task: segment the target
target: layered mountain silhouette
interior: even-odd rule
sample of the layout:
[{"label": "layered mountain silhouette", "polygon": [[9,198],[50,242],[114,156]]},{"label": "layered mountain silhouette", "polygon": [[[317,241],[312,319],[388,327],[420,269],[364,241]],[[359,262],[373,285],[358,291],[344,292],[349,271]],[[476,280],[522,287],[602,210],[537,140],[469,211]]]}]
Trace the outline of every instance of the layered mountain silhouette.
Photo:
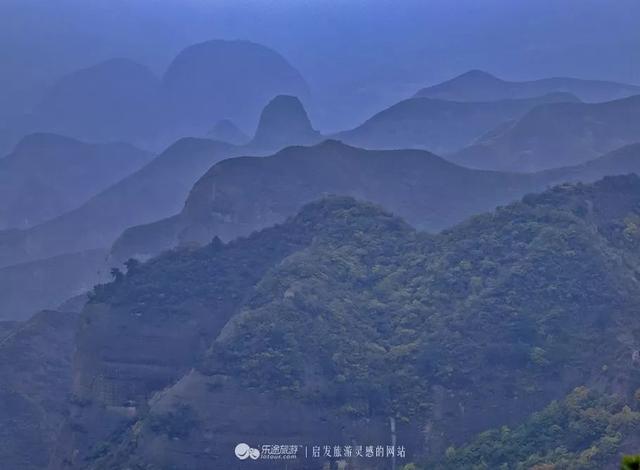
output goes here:
[{"label": "layered mountain silhouette", "polygon": [[102,191],[77,208],[53,219],[25,230],[13,230],[0,232],[0,267],[91,249],[108,247],[123,230],[132,225],[153,221],[176,213],[180,210],[189,191],[200,176],[217,161],[232,156],[235,148],[227,144],[203,139],[187,138],[179,141],[138,171]]},{"label": "layered mountain silhouette", "polygon": [[48,258],[0,268],[0,319],[23,320],[29,319],[34,313],[44,309],[57,307],[72,297],[88,292],[98,282],[102,282],[108,278],[108,269],[105,268],[108,252],[103,249],[94,249],[76,253],[67,253]]},{"label": "layered mountain silhouette", "polygon": [[247,143],[251,139],[243,132],[229,119],[222,119],[216,123],[212,129],[207,133],[206,137],[211,139],[236,145],[242,145]]},{"label": "layered mountain silhouette", "polygon": [[0,229],[29,227],[53,218],[78,206],[95,194],[139,169],[151,159],[152,155],[127,144],[89,144],[54,134],[33,134],[24,138],[10,154],[0,160]]},{"label": "layered mountain silhouette", "polygon": [[66,75],[52,85],[38,105],[28,115],[16,116],[0,129],[0,152],[8,151],[24,135],[35,132],[51,132],[89,141],[104,142],[116,140],[128,141],[149,148],[160,148],[185,135],[203,135],[209,131],[211,124],[223,119],[229,119],[246,129],[254,128],[261,108],[277,94],[290,94],[306,99],[309,95],[308,86],[298,71],[276,52],[264,46],[246,41],[213,40],[188,47],[178,54],[161,77],[157,77],[144,66],[127,59],[112,59]]},{"label": "layered mountain silhouette", "polygon": [[469,167],[515,171],[533,171],[582,163],[627,144],[638,142],[640,134],[640,95],[618,100],[595,104],[577,103],[558,103],[539,106],[533,109],[518,120],[488,135],[473,145],[451,156],[451,160]]},{"label": "layered mountain silhouette", "polygon": [[510,201],[538,187],[530,176],[471,170],[454,165],[429,152],[417,150],[375,151],[356,148],[334,140],[329,140],[311,147],[289,147],[269,157],[244,157],[228,159],[213,166],[195,185],[180,214],[165,220],[127,230],[114,246],[113,252],[115,259],[123,261],[131,256],[144,257],[176,244],[206,243],[216,235],[226,241],[282,221],[297,212],[302,205],[328,194],[349,195],[378,203],[422,228],[436,231],[451,225],[471,215]]},{"label": "layered mountain silhouette", "polygon": [[530,98],[550,93],[563,92],[570,93],[582,100],[594,102],[615,100],[640,93],[640,86],[605,81],[580,79],[560,77],[518,82],[502,80],[486,72],[479,70],[471,70],[450,80],[418,91],[415,97],[426,97],[436,99],[459,101],[493,101],[497,100]]},{"label": "layered mountain silhouette", "polygon": [[129,227],[161,220],[153,234],[161,238],[143,240],[144,252],[153,252],[180,243],[172,225],[166,225],[162,219],[180,213],[191,187],[216,161],[246,152],[256,155],[267,153],[272,147],[279,148],[278,142],[305,143],[319,138],[319,134],[313,130],[302,104],[294,97],[278,96],[265,108],[256,138],[244,147],[210,140],[190,138],[181,139],[144,167],[93,196],[73,209],[27,229],[0,231],[0,291],[7,293],[0,302],[0,318],[23,318],[40,309],[56,307],[62,300],[87,290],[93,283],[101,280],[109,265],[101,250],[109,248],[120,234]]},{"label": "layered mountain silhouette", "polygon": [[[23,318],[30,308],[51,308],[63,299],[79,293],[108,270],[100,259],[81,255],[84,250],[107,249],[112,245],[109,264],[118,264],[130,258],[146,259],[175,246],[206,243],[216,236],[227,241],[284,220],[306,203],[328,194],[350,195],[379,203],[423,229],[437,231],[452,226],[467,217],[513,200],[527,193],[564,181],[592,181],[605,175],[640,171],[640,157],[637,146],[630,146],[587,164],[528,175],[473,170],[457,166],[427,152],[418,150],[390,151],[370,151],[331,141],[311,147],[290,147],[270,157],[228,158],[238,154],[240,148],[201,139],[182,139],[142,169],[97,195],[77,209],[29,229],[0,232],[0,260],[10,273],[20,273],[19,280],[36,279],[47,285],[46,273],[59,277],[50,283],[60,289],[38,299],[29,299],[29,284],[7,282],[3,288],[11,292],[2,305],[13,306],[15,312],[7,311],[6,318]],[[81,263],[81,276],[61,276],[71,259]]]},{"label": "layered mountain silhouette", "polygon": [[216,164],[193,188],[182,211],[176,216],[126,230],[113,246],[112,255],[114,260],[122,262],[133,256],[144,259],[180,244],[206,243],[215,236],[229,240],[282,221],[296,212],[304,204],[328,194],[348,195],[375,202],[401,216],[420,229],[435,232],[451,226],[472,215],[489,210],[520,197],[529,192],[541,190],[551,185],[569,181],[591,182],[604,176],[640,172],[640,150],[637,145],[628,146],[584,164],[531,174],[521,174],[472,170],[452,164],[428,152],[416,150],[374,151],[355,148],[339,142],[330,140],[312,147],[292,147],[265,158],[247,157],[230,159]]},{"label": "layered mountain silhouette", "polygon": [[278,95],[270,101],[262,111],[256,132],[249,146],[257,149],[275,151],[287,146],[296,145],[308,145],[316,143],[321,139],[320,133],[314,130],[304,107],[296,96]]},{"label": "layered mountain silhouette", "polygon": [[[308,205],[283,223],[226,244],[217,239],[203,247],[172,251],[144,264],[130,263],[126,275],[118,274],[112,283],[97,287],[81,315],[73,373],[74,404],[53,459],[52,468],[94,469],[168,465],[192,468],[240,468],[232,450],[237,442],[258,442],[268,429],[280,441],[311,445],[318,440],[357,443],[390,438],[389,418],[396,419],[396,437],[407,449],[408,460],[429,459],[432,468],[442,468],[447,459],[460,457],[447,448],[491,427],[502,428],[503,439],[510,436],[508,429],[527,421],[532,414],[550,404],[549,423],[564,419],[558,403],[579,386],[594,387],[594,393],[617,393],[621,404],[606,408],[611,414],[626,410],[608,425],[592,426],[595,405],[578,414],[578,396],[569,395],[573,409],[582,419],[568,436],[555,430],[554,445],[568,450],[543,456],[573,462],[595,445],[601,450],[591,458],[602,468],[609,468],[617,459],[622,439],[608,439],[609,428],[633,437],[639,433],[637,404],[630,398],[638,387],[635,337],[640,294],[635,278],[639,268],[640,179],[634,175],[608,178],[591,185],[563,185],[467,221],[434,237],[425,235],[376,206],[334,196]],[[548,440],[533,439],[522,458],[541,456]],[[290,466],[301,469],[309,462],[296,459]],[[508,452],[501,459],[520,458],[520,452]],[[376,462],[371,469],[388,468],[388,462]],[[265,463],[264,468],[281,468],[280,462]]]},{"label": "layered mountain silhouette", "polygon": [[453,152],[471,144],[483,135],[497,127],[520,117],[538,105],[559,102],[576,102],[580,100],[568,93],[552,93],[547,95],[530,98],[516,99],[505,99],[483,102],[467,102],[419,97],[403,101],[377,114],[355,129],[337,134],[336,138],[357,146],[378,149],[409,148],[420,148],[443,154]]},{"label": "layered mountain silhouette", "polygon": [[142,137],[150,138],[166,125],[165,106],[160,80],[146,67],[127,59],[113,59],[70,74],[60,79],[47,93],[39,105],[34,109],[32,118],[37,129],[94,141],[124,140],[129,141],[138,140]]},{"label": "layered mountain silhouette", "polygon": [[288,94],[307,98],[309,93],[308,86],[298,71],[291,66],[280,54],[261,45],[247,41],[212,40],[188,47],[178,54],[168,68],[163,78],[163,85],[169,97],[173,111],[187,124],[197,126],[207,125],[220,119],[230,119],[246,129],[255,126],[255,120],[264,104],[278,94]]}]

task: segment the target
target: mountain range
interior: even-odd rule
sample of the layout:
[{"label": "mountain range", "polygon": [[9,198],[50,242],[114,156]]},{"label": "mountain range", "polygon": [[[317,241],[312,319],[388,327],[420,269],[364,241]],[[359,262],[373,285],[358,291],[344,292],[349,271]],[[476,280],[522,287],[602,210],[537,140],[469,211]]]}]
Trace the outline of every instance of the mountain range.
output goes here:
[{"label": "mountain range", "polygon": [[289,94],[305,99],[309,97],[309,89],[301,74],[294,68],[278,53],[264,46],[247,41],[231,41],[213,40],[190,46],[179,53],[168,67],[162,79],[163,85],[171,104],[172,112],[187,125],[209,127],[219,119],[230,119],[244,128],[253,128],[257,116],[268,101],[278,94]]},{"label": "mountain range", "polygon": [[[558,427],[553,444],[566,450],[549,454],[544,439],[533,439],[528,447],[505,447],[498,460],[513,469],[523,460],[550,465],[567,461],[576,466],[587,450],[594,455],[590,468],[610,468],[624,444],[609,428],[633,437],[639,432],[638,405],[632,396],[640,383],[634,351],[638,351],[636,313],[640,305],[637,275],[639,264],[640,179],[636,176],[610,177],[590,185],[562,185],[465,222],[436,236],[421,233],[378,207],[335,196],[308,205],[284,223],[225,244],[218,239],[205,246],[172,251],[144,264],[129,262],[127,274],[116,273],[114,282],[96,287],[81,316],[74,364],[73,409],[58,442],[52,468],[100,469],[168,465],[192,468],[241,468],[232,450],[236,442],[261,443],[267,435],[279,442],[389,442],[393,436],[407,448],[409,460],[432,463],[429,469],[468,460],[476,434],[486,429],[531,426],[541,408]],[[554,401],[567,399],[564,406],[584,414],[570,417],[573,433]],[[614,392],[626,407],[612,403],[602,393]],[[291,461],[291,468],[305,468],[305,461]],[[389,426],[390,417],[396,421],[395,435]]]},{"label": "mountain range", "polygon": [[356,146],[377,149],[410,148],[421,148],[440,154],[451,153],[471,144],[485,134],[506,123],[521,117],[536,106],[550,103],[579,101],[574,95],[567,93],[552,93],[531,98],[509,99],[481,102],[450,101],[436,98],[416,97],[401,102],[375,115],[355,129],[337,134],[335,138]]},{"label": "mountain range", "polygon": [[179,211],[189,191],[197,179],[214,163],[233,154],[233,145],[203,139],[187,138],[177,142],[142,168],[92,197],[82,205],[55,218],[25,230],[11,230],[0,232],[0,266],[6,266],[68,253],[74,253],[89,249],[108,247],[124,229],[134,224],[154,221]]},{"label": "mountain range", "polygon": [[[330,141],[310,147],[290,147],[270,157],[230,158],[247,148],[201,139],[182,139],[142,169],[98,194],[76,209],[32,228],[0,232],[0,259],[3,272],[21,275],[2,287],[7,293],[0,302],[2,318],[22,318],[39,309],[54,307],[65,298],[76,294],[102,278],[110,265],[117,265],[131,258],[146,259],[175,246],[208,243],[215,235],[226,241],[285,220],[306,203],[328,194],[349,195],[379,203],[421,229],[436,232],[451,226],[472,215],[512,201],[525,194],[565,181],[592,181],[608,174],[622,174],[640,171],[640,153],[637,146],[629,146],[585,164],[527,175],[465,169],[424,151],[369,151]],[[42,289],[38,296],[28,295],[28,279],[40,279],[43,286],[57,286],[57,289]],[[75,263],[77,275],[67,276],[70,261]],[[96,254],[111,250],[107,261],[103,254],[87,256],[87,249]],[[55,282],[46,281],[48,275],[55,276]]]},{"label": "mountain range", "polygon": [[120,263],[133,256],[143,259],[180,244],[207,243],[216,235],[225,241],[280,222],[294,214],[306,203],[330,194],[348,195],[379,204],[420,229],[435,232],[452,226],[470,216],[510,202],[526,194],[566,181],[593,181],[607,175],[640,172],[640,148],[636,145],[628,146],[585,164],[530,174],[522,174],[477,170],[460,167],[426,151],[414,150],[374,151],[357,148],[332,140],[310,147],[290,147],[269,157],[248,157],[228,159],[213,166],[195,185],[180,214],[160,221],[127,229],[112,247],[112,258]]},{"label": "mountain range", "polygon": [[547,78],[527,81],[507,81],[480,70],[472,70],[444,82],[420,90],[416,93],[416,97],[424,97],[436,99],[459,101],[489,101],[530,98],[550,93],[565,92],[570,93],[587,102],[598,102],[615,100],[633,95],[640,94],[640,86],[631,85],[601,80],[590,80],[562,77]]},{"label": "mountain range", "polygon": [[152,155],[127,144],[90,144],[51,134],[32,134],[22,139],[10,154],[0,160],[0,230],[11,228],[26,228],[53,218],[76,207],[103,189],[117,182],[140,168],[152,159]]},{"label": "mountain range", "polygon": [[554,103],[536,107],[519,119],[480,139],[480,141],[448,157],[453,161],[469,167],[513,171],[533,171],[582,163],[627,144],[637,143],[640,132],[640,95],[618,100],[595,104],[579,103]]},{"label": "mountain range", "polygon": [[264,46],[247,41],[211,40],[184,48],[171,62],[161,77],[155,76],[148,68],[129,59],[113,59],[67,74],[52,85],[38,104],[28,113],[9,120],[0,130],[0,152],[8,151],[22,136],[35,132],[59,133],[74,138],[96,142],[127,141],[148,148],[160,148],[185,135],[201,135],[221,119],[230,119],[247,129],[253,129],[260,110],[277,94],[292,94],[307,100],[310,92],[301,74],[278,53]]}]

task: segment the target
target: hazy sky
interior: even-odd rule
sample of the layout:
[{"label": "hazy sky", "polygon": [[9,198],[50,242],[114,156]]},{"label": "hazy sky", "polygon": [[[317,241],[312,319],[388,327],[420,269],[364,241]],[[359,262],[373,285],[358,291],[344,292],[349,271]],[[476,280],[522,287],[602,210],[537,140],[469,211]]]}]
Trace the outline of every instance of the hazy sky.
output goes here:
[{"label": "hazy sky", "polygon": [[564,75],[640,83],[640,0],[189,0],[0,0],[0,116],[29,106],[56,77],[75,69],[117,56],[135,59],[161,73],[173,55],[188,44],[214,38],[237,38],[254,40],[276,49],[304,74],[316,99],[311,115],[325,130],[351,124],[383,106],[413,93],[417,88],[472,68],[483,69],[504,77],[516,79]]}]

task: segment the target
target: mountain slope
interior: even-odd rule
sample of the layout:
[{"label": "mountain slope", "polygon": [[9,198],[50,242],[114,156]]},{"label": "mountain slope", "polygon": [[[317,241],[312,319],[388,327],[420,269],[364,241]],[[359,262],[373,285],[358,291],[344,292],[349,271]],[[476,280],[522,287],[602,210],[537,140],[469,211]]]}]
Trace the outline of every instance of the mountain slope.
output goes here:
[{"label": "mountain slope", "polygon": [[129,226],[153,221],[176,213],[180,210],[189,191],[197,179],[214,163],[233,154],[235,146],[202,139],[189,138],[180,140],[138,171],[101,192],[76,209],[44,223],[25,230],[17,230],[0,232],[0,267],[95,248],[108,247],[123,230]]},{"label": "mountain slope", "polygon": [[554,182],[569,181],[574,181],[591,182],[608,175],[622,175],[632,173],[640,174],[640,143],[635,143],[618,148],[599,157],[581,164],[570,167],[564,167],[544,171],[537,174],[543,179],[549,179]]},{"label": "mountain slope", "polygon": [[108,254],[106,250],[95,249],[76,253],[69,253],[45,259],[0,268],[0,319],[25,320],[31,317],[35,312],[45,309],[56,308],[70,297],[79,295],[90,290],[97,282],[105,277],[101,271],[104,267]]},{"label": "mountain slope", "polygon": [[[591,185],[563,185],[466,222],[434,237],[419,233],[400,220],[373,206],[337,196],[309,205],[286,223],[225,245],[218,240],[202,248],[174,251],[142,265],[134,263],[112,283],[97,288],[83,315],[74,380],[77,407],[64,435],[67,450],[80,450],[70,467],[97,469],[166,465],[196,469],[241,467],[232,450],[235,443],[268,444],[271,436],[280,444],[390,442],[389,418],[396,418],[398,443],[406,445],[409,459],[445,457],[445,450],[490,427],[519,425],[526,417],[583,384],[628,399],[640,385],[634,350],[638,350],[640,291],[638,286],[640,178],[629,176],[608,178]],[[309,460],[291,461],[291,468],[308,468]],[[371,463],[371,468],[386,468],[387,461]],[[282,468],[276,463],[262,462],[266,468]],[[107,446],[91,449],[100,440]],[[310,463],[321,467],[323,459]]]},{"label": "mountain slope", "polygon": [[155,254],[162,248],[169,248],[178,243],[207,243],[215,234],[225,241],[282,221],[294,214],[306,203],[328,194],[349,195],[380,204],[421,228],[436,231],[460,221],[467,217],[513,200],[541,186],[531,176],[471,170],[456,166],[428,152],[416,150],[384,151],[371,151],[348,146],[336,141],[327,141],[311,147],[289,147],[269,157],[246,157],[230,159],[216,164],[200,179],[191,192],[182,212],[176,217],[145,226],[133,228],[124,233],[113,248],[114,258],[123,261],[132,256]]},{"label": "mountain slope", "polygon": [[[640,443],[637,433],[640,416],[637,403],[626,404],[620,397],[603,395],[581,386],[561,401],[555,401],[540,412],[529,417],[526,422],[514,429],[504,428],[483,432],[470,443],[459,449],[451,448],[442,467],[448,469],[471,468],[476,462],[482,462],[490,468],[510,468],[518,470],[533,468],[618,468],[621,454],[633,454]],[[559,447],[560,442],[567,447]]]},{"label": "mountain slope", "polygon": [[50,455],[54,447],[59,428],[66,416],[68,396],[71,390],[73,342],[77,314],[53,311],[43,311],[16,327],[9,336],[0,339],[0,412],[0,434],[3,443],[0,449],[0,457],[4,468],[27,470],[40,470],[47,467]]},{"label": "mountain slope", "polygon": [[152,155],[127,144],[89,144],[53,134],[33,134],[24,138],[9,155],[0,160],[0,230],[10,228],[25,228],[48,220],[76,207],[101,190],[127,176],[140,168],[151,159]]},{"label": "mountain slope", "polygon": [[335,141],[328,141],[312,147],[292,147],[266,158],[234,158],[216,165],[195,185],[181,214],[145,225],[128,228],[118,239],[110,252],[114,261],[122,262],[131,257],[144,259],[181,244],[206,243],[215,235],[227,240],[279,222],[296,213],[303,204],[328,194],[349,195],[378,203],[420,228],[434,232],[451,226],[467,217],[515,200],[529,192],[543,190],[551,185],[566,182],[591,182],[608,175],[640,173],[640,150],[634,145],[622,148],[587,163],[528,175],[470,170],[452,165],[427,152],[416,150],[372,151],[351,147]]},{"label": "mountain slope", "polygon": [[586,80],[560,77],[518,82],[502,80],[486,72],[478,70],[471,70],[445,82],[418,91],[415,97],[427,97],[437,99],[460,101],[492,101],[496,100],[529,98],[550,93],[564,92],[573,94],[582,100],[591,102],[608,101],[626,97],[640,93],[640,86],[594,80]]},{"label": "mountain slope", "polygon": [[636,143],[640,132],[640,95],[619,100],[596,104],[574,103],[561,103],[545,105],[535,108],[511,125],[498,132],[451,156],[452,160],[466,166],[514,171],[533,171],[582,163],[627,144]]},{"label": "mountain slope", "polygon": [[250,140],[248,136],[243,133],[233,122],[227,119],[224,119],[217,122],[213,128],[207,133],[206,137],[211,139],[228,143],[235,145],[241,145],[245,144]]},{"label": "mountain slope", "polygon": [[382,149],[401,148],[422,148],[438,153],[447,153],[459,150],[498,126],[520,117],[536,106],[547,103],[579,101],[573,95],[565,93],[554,93],[547,95],[522,99],[507,99],[495,101],[476,102],[447,101],[440,99],[417,97],[403,101],[377,114],[355,129],[338,134],[336,138],[357,146]]}]

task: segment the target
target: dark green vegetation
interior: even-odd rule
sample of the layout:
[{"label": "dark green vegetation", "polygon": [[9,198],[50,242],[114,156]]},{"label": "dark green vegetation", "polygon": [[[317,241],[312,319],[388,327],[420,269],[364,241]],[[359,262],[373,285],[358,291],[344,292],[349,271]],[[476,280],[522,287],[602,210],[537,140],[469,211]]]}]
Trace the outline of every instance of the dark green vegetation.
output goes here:
[{"label": "dark green vegetation", "polygon": [[[612,463],[618,460],[622,447],[633,448],[639,441],[640,418],[639,403],[634,403],[632,408],[617,398],[600,394],[583,387],[575,390],[562,401],[555,401],[540,412],[534,414],[522,424],[513,429],[507,427],[483,432],[469,444],[457,449],[452,447],[446,451],[445,469],[506,469],[510,470],[543,469],[591,469],[595,470],[610,468]],[[631,458],[627,458],[627,468],[633,468]]]},{"label": "dark green vegetation", "polygon": [[[592,185],[563,185],[470,220],[436,236],[425,235],[374,206],[338,196],[308,205],[286,223],[225,245],[218,240],[202,248],[173,251],[144,264],[130,263],[127,274],[116,273],[115,282],[97,288],[82,316],[74,392],[79,406],[67,435],[72,448],[80,449],[75,468],[123,468],[138,465],[181,465],[191,468],[234,468],[226,449],[233,442],[259,432],[270,432],[287,439],[329,435],[340,441],[365,422],[369,432],[388,440],[388,416],[398,419],[400,436],[410,444],[414,461],[427,454],[445,468],[449,459],[475,459],[473,435],[493,427],[510,426],[514,435],[480,448],[489,468],[512,468],[528,459],[556,459],[556,464],[587,459],[589,465],[619,463],[618,445],[639,430],[632,394],[640,387],[640,370],[637,363],[640,257],[640,178],[633,176],[608,178]],[[618,399],[586,393],[581,389],[536,416],[527,417],[582,385],[618,395]],[[74,428],[95,431],[97,424],[117,421],[113,428],[88,442]],[[525,449],[516,445],[533,432],[538,437]],[[124,406],[134,410],[128,422],[115,410]],[[559,438],[552,449],[545,435],[556,432]],[[542,418],[552,429],[536,432]],[[264,409],[270,414],[270,424],[264,428]],[[193,433],[181,432],[186,418]],[[123,425],[131,431],[110,434]],[[101,440],[101,452],[90,449]],[[336,430],[331,427],[337,418],[342,425]],[[452,442],[460,448],[446,452]],[[164,390],[148,402],[152,392]],[[595,445],[599,451],[583,453]]]},{"label": "dark green vegetation", "polygon": [[621,466],[621,470],[640,470],[640,455],[630,455],[623,457]]}]

